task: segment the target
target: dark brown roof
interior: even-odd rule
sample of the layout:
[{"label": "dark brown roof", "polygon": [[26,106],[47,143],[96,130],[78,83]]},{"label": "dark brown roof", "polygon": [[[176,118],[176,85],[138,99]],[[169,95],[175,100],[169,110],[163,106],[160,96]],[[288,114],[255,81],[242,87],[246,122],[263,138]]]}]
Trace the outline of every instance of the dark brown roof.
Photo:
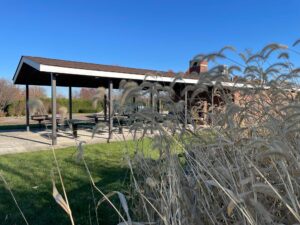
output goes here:
[{"label": "dark brown roof", "polygon": [[63,67],[79,69],[91,70],[100,71],[115,72],[133,74],[139,74],[143,75],[152,74],[160,74],[166,76],[170,76],[170,72],[152,70],[146,69],[141,69],[118,66],[90,63],[71,61],[62,60],[46,58],[29,56],[22,56],[37,63],[45,65]]}]

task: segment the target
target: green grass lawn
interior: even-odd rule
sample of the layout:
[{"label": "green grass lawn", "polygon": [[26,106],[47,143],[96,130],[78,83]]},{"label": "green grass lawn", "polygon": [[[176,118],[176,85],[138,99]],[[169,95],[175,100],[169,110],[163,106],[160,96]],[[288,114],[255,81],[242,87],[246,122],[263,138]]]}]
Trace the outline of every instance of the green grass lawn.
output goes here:
[{"label": "green grass lawn", "polygon": [[[65,212],[57,205],[52,196],[52,175],[54,171],[58,189],[62,194],[54,162],[52,151],[43,151],[41,152],[25,153],[12,155],[0,156],[0,170],[7,181],[28,221],[31,224],[70,224],[69,219]],[[70,204],[76,224],[96,224],[94,201],[101,199],[101,195],[94,191],[94,198],[89,178],[82,162],[76,162],[76,151],[75,147],[61,149],[55,150],[62,173]],[[126,163],[123,158],[123,153],[126,148],[124,142],[114,142],[116,143],[89,145],[85,146],[85,158],[88,164],[93,177],[98,187],[106,193],[113,191],[120,191],[124,193],[129,189],[129,179],[130,175]],[[19,224],[25,224],[19,212],[3,182],[0,180],[0,224],[4,225]],[[117,224],[119,220],[117,215],[108,203],[104,203],[98,210],[98,217],[100,224]],[[129,141],[128,143],[131,153],[136,143]],[[151,142],[147,140],[143,143],[138,143],[148,148]],[[115,203],[120,207],[117,196],[112,198]]]}]

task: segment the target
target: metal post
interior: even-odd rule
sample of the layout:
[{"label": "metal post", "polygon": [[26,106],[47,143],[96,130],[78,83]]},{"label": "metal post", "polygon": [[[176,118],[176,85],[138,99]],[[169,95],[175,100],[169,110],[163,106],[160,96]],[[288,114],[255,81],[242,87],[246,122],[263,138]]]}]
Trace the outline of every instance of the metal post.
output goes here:
[{"label": "metal post", "polygon": [[69,90],[69,120],[72,120],[72,88],[70,85]]},{"label": "metal post", "polygon": [[154,98],[153,91],[154,88],[152,88],[150,95],[150,100],[151,98],[150,102],[151,101],[150,105],[151,103],[151,108],[154,112],[155,106],[155,102]]},{"label": "metal post", "polygon": [[213,116],[214,110],[214,87],[212,87],[212,93],[211,108],[211,125],[213,125],[213,120],[214,114]]},{"label": "metal post", "polygon": [[160,102],[158,97],[159,93],[159,91],[157,96],[156,103],[156,109],[159,114],[160,112]]},{"label": "metal post", "polygon": [[203,121],[204,125],[207,125],[207,117],[208,109],[208,105],[207,101],[204,101],[203,106]]},{"label": "metal post", "polygon": [[52,145],[56,145],[57,143],[57,132],[56,127],[57,129],[56,118],[56,75],[52,73],[51,74],[51,92],[52,110]]},{"label": "metal post", "polygon": [[136,99],[134,96],[132,99],[133,111],[133,113],[136,113],[137,112],[136,103],[135,105],[136,101]]},{"label": "metal post", "polygon": [[184,112],[184,125],[186,128],[188,121],[188,105],[187,107],[188,101],[188,94],[186,89],[185,92],[185,97]]},{"label": "metal post", "polygon": [[104,120],[107,121],[107,96],[105,93],[104,98]]},{"label": "metal post", "polygon": [[[155,104],[153,92],[154,92],[154,86],[152,86],[150,95],[150,99],[151,109],[154,114],[154,112]],[[155,133],[153,131],[154,121],[155,123],[154,119],[152,119],[151,130],[151,134]]]},{"label": "metal post", "polygon": [[29,113],[30,115],[29,108],[29,86],[30,85],[26,84],[26,130],[29,131],[30,131],[30,126]]},{"label": "metal post", "polygon": [[108,114],[109,118],[109,132],[108,143],[109,141],[112,137],[113,120],[113,105],[112,94],[113,84],[111,80],[109,80],[109,87],[108,96],[109,110]]}]

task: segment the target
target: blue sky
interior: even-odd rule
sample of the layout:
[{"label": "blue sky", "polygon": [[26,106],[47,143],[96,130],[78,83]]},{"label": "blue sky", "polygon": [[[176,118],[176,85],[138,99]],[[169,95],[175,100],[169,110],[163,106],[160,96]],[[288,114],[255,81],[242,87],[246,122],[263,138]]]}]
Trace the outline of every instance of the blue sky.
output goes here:
[{"label": "blue sky", "polygon": [[290,45],[300,37],[300,1],[296,0],[206,0],[192,1],[150,0],[140,1],[128,0],[103,1],[81,0],[18,0],[1,0],[0,5],[0,78],[12,79],[15,70],[21,55],[30,55],[116,65],[163,70],[186,71],[190,58],[199,53],[207,53],[218,50],[225,45],[233,45],[240,50],[247,48],[258,49],[271,42],[278,42]]}]

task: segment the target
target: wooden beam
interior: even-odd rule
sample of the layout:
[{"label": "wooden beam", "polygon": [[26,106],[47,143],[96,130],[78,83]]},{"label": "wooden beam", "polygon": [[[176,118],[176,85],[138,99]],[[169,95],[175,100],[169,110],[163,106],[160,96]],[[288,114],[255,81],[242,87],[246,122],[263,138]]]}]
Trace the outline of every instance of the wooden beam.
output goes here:
[{"label": "wooden beam", "polygon": [[112,96],[113,84],[112,80],[109,80],[109,84],[108,97],[109,108],[107,109],[109,109],[108,113],[109,121],[109,132],[108,143],[112,137],[113,120],[113,103]]},{"label": "wooden beam", "polygon": [[51,74],[51,94],[52,112],[52,145],[56,145],[57,143],[57,132],[56,113],[56,75],[52,73]]},{"label": "wooden beam", "polygon": [[69,86],[69,119],[72,120],[72,88],[73,87]]},{"label": "wooden beam", "polygon": [[29,109],[29,86],[30,85],[26,84],[26,130],[29,131],[30,131],[30,122],[29,118],[30,114]]}]

